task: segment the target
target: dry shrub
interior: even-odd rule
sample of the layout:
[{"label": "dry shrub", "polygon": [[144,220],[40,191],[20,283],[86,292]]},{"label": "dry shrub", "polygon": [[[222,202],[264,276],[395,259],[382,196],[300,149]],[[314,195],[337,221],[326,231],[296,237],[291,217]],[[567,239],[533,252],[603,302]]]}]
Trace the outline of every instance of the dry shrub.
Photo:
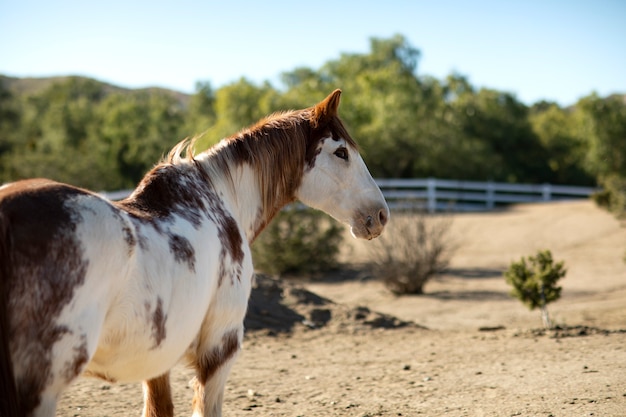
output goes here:
[{"label": "dry shrub", "polygon": [[438,274],[447,267],[455,248],[449,234],[452,221],[451,215],[429,215],[420,211],[411,211],[393,214],[384,233],[369,245],[377,276],[381,278],[389,290],[398,295],[409,294],[423,294],[424,285],[433,277]]}]

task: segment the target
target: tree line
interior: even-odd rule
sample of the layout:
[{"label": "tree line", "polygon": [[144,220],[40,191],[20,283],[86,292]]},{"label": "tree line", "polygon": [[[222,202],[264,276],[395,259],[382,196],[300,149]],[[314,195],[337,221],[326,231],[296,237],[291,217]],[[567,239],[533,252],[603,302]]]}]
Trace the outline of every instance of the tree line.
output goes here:
[{"label": "tree line", "polygon": [[125,90],[89,78],[69,77],[51,81],[45,88],[19,89],[14,79],[0,77],[0,182],[6,182],[29,177],[45,177],[97,190],[110,190],[133,187],[150,167],[177,142],[186,137],[199,135],[198,150],[203,149],[274,111],[311,106],[335,88],[343,89],[341,116],[360,147],[374,177],[434,177],[486,181],[598,185],[613,191],[604,197],[608,205],[626,206],[626,95],[602,97],[592,93],[566,109],[555,103],[542,101],[528,106],[507,92],[473,86],[466,77],[454,73],[442,80],[418,74],[419,52],[402,35],[389,38],[372,38],[369,53],[345,53],[316,69],[301,67],[283,73],[279,87],[267,82],[256,84],[244,78],[216,89],[208,82],[198,83],[195,94],[188,96],[160,89]]}]

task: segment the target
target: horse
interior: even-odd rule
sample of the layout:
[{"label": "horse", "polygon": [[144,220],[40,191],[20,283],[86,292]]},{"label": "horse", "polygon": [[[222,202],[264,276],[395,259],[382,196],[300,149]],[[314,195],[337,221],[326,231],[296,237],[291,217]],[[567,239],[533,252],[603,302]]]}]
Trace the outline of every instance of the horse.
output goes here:
[{"label": "horse", "polygon": [[173,416],[169,370],[180,361],[194,369],[192,416],[221,416],[224,387],[230,370],[242,347],[243,323],[254,275],[250,245],[282,208],[297,200],[348,224],[355,238],[372,239],[380,235],[389,217],[389,208],[360,155],[357,146],[337,114],[341,93],[338,89],[310,108],[275,113],[194,156],[194,140],[183,140],[141,180],[136,189],[124,200],[112,201],[90,191],[45,179],[23,180],[0,186],[0,416],[54,416],[60,394],[80,375],[97,377],[110,382],[143,382],[143,417]]}]

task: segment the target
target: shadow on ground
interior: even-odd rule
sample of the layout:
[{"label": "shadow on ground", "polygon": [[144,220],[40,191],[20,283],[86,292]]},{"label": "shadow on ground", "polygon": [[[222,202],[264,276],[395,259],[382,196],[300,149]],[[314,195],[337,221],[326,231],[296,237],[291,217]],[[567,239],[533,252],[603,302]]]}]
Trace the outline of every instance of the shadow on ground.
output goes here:
[{"label": "shadow on ground", "polygon": [[265,331],[270,335],[275,335],[279,333],[290,333],[297,327],[303,327],[307,329],[317,329],[329,326],[350,331],[357,331],[361,329],[383,328],[388,329],[407,327],[422,327],[414,323],[401,320],[393,316],[373,311],[364,306],[348,307],[334,302],[309,291],[294,283],[276,279],[260,274],[256,276],[249,303],[248,310],[244,324],[247,331]]},{"label": "shadow on ground", "polygon": [[493,301],[510,300],[511,298],[507,293],[495,291],[455,291],[443,291],[427,292],[419,297],[434,298],[444,300],[469,301]]},{"label": "shadow on ground", "polygon": [[445,275],[461,278],[474,279],[479,279],[502,278],[505,271],[502,269],[472,268],[471,268],[449,268],[444,271]]}]

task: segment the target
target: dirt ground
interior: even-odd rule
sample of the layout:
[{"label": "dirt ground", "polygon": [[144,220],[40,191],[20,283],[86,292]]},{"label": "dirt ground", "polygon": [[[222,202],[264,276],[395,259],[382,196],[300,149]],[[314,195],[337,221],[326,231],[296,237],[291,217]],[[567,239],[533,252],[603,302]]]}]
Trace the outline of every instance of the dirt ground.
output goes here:
[{"label": "dirt ground", "polygon": [[[294,283],[261,279],[252,299],[243,352],[235,365],[226,388],[224,416],[360,416],[626,416],[626,262],[626,230],[613,217],[587,201],[517,206],[504,212],[454,215],[451,233],[458,246],[447,273],[427,284],[424,296],[393,297],[366,269],[320,280]],[[513,261],[542,249],[550,249],[556,260],[564,260],[568,273],[562,281],[562,298],[548,307],[553,319],[563,330],[543,333],[539,311],[529,311],[517,300],[510,298],[501,272]],[[117,416],[140,415],[142,404],[141,384],[111,385],[103,381],[85,378],[77,381],[60,402],[57,416]],[[190,415],[192,393],[188,383],[192,375],[187,369],[178,366],[172,372],[176,416]],[[351,241],[354,247],[345,254],[357,265],[367,260],[366,242]]]}]

